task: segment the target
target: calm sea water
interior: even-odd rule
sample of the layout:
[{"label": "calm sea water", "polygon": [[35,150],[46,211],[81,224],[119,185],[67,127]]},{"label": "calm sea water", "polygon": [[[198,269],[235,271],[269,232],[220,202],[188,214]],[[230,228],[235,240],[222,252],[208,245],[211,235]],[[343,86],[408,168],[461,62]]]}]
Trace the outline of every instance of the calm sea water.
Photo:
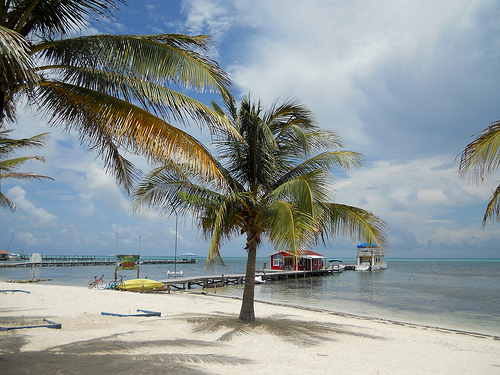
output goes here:
[{"label": "calm sea water", "polygon": [[[283,303],[380,318],[495,335],[500,336],[500,260],[447,260],[439,259],[393,260],[388,259],[388,270],[373,272],[344,271],[341,275],[274,281],[256,286],[255,300]],[[87,267],[70,267],[23,269],[0,269],[0,280],[39,278],[52,278],[51,284],[62,285],[85,286],[93,276],[104,274],[106,280],[111,280],[114,270],[113,266],[101,267],[89,266]],[[203,259],[194,264],[176,265],[176,271],[182,270],[185,276],[244,274],[246,260],[242,258],[230,258],[225,260],[227,266],[206,271]],[[174,271],[174,265],[145,265],[140,268],[140,276],[158,280],[166,280],[167,270]],[[217,289],[217,294],[231,296],[242,297],[243,285],[234,285]],[[137,271],[123,271],[126,280],[136,278]],[[265,261],[269,267],[269,258],[259,258],[256,265],[260,268]],[[347,265],[355,260],[344,260]]]}]

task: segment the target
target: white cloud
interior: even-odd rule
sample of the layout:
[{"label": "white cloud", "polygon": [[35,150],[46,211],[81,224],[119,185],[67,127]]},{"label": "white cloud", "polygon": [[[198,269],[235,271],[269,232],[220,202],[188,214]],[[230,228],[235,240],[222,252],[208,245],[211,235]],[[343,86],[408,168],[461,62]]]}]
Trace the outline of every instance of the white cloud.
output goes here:
[{"label": "white cloud", "polygon": [[216,41],[220,40],[225,33],[230,27],[234,21],[231,10],[232,6],[230,1],[225,0],[185,0],[182,5],[182,10],[188,16],[185,24],[188,29],[190,34],[194,35],[203,34],[211,35]]},{"label": "white cloud", "polygon": [[488,77],[498,65],[498,26],[490,25],[499,4],[491,1],[458,2],[454,1],[410,1],[390,0],[381,2],[363,1],[337,2],[315,0],[307,2],[297,1],[256,1],[249,3],[237,2],[240,7],[237,27],[249,27],[252,31],[243,42],[235,43],[238,49],[234,54],[237,58],[229,69],[236,85],[243,93],[251,92],[265,103],[280,97],[297,96],[317,113],[323,127],[337,129],[347,142],[366,154],[386,158],[403,156],[412,160],[420,152],[460,152],[460,147],[449,141],[460,141],[479,130],[478,124],[486,124],[500,114],[492,102],[486,111],[486,102],[475,103],[486,91],[491,93],[485,97],[498,97],[499,90]]},{"label": "white cloud", "polygon": [[[298,97],[315,112],[322,127],[336,130],[343,138],[347,149],[363,153],[366,157],[366,167],[340,177],[337,186],[336,201],[366,208],[386,220],[390,226],[392,256],[446,255],[438,250],[472,252],[471,248],[488,248],[487,244],[498,243],[498,223],[479,229],[486,203],[498,181],[495,177],[479,187],[459,179],[456,157],[475,134],[500,117],[498,80],[500,63],[500,3],[495,0],[474,0],[463,2],[452,0],[312,1],[286,0],[188,0],[181,2],[149,1],[116,13],[117,21],[104,22],[95,27],[123,30],[123,24],[132,32],[164,31],[197,33],[212,35],[224,69],[231,72],[236,95],[251,93],[266,106],[277,98]],[[130,253],[138,248],[138,236],[145,236],[144,250],[156,249],[159,254],[173,254],[174,222],[154,211],[145,211],[133,216],[128,200],[117,187],[112,177],[102,170],[103,162],[80,144],[77,134],[68,135],[59,128],[47,128],[44,119],[22,112],[14,133],[24,137],[48,131],[53,133],[46,147],[33,153],[46,156],[47,163],[30,163],[30,171],[54,177],[55,182],[10,182],[2,188],[16,187],[20,204],[29,209],[12,215],[0,212],[10,227],[3,226],[2,237],[8,230],[25,234],[26,242],[66,252],[69,243],[73,252],[114,252],[115,238],[109,233],[118,232],[119,249]],[[198,232],[189,228],[179,229],[179,248],[205,252],[208,245],[198,239]],[[244,238],[239,238],[223,248],[224,255],[243,255]],[[41,218],[47,218],[54,230],[37,231]],[[133,156],[132,161],[145,170],[149,169],[143,159]],[[189,133],[198,134],[196,128],[188,128]],[[96,33],[96,29],[89,29],[85,33]]]},{"label": "white cloud", "polygon": [[131,214],[130,202],[126,199],[119,189],[114,179],[110,174],[106,174],[102,167],[94,163],[93,163],[88,166],[86,173],[86,183],[88,190],[90,193],[89,198],[99,197],[101,199],[111,208],[129,214]]},{"label": "white cloud", "polygon": [[28,217],[35,227],[40,228],[47,228],[54,227],[57,221],[57,217],[43,208],[39,207],[28,198],[25,190],[18,186],[16,186],[9,189],[7,196],[15,203],[18,209],[24,216]]},{"label": "white cloud", "polygon": [[[475,240],[488,241],[495,233],[482,233],[480,226],[486,202],[483,198],[488,190],[488,186],[479,186],[471,189],[467,182],[460,180],[456,164],[452,163],[453,155],[442,155],[438,157],[416,159],[410,162],[395,161],[380,161],[372,163],[365,168],[349,173],[348,178],[340,179],[336,186],[336,201],[370,210],[387,222],[390,232],[390,246],[397,251],[404,251],[417,248],[430,249],[459,242],[464,246],[471,245]],[[472,232],[474,236],[469,240],[465,240]]]}]

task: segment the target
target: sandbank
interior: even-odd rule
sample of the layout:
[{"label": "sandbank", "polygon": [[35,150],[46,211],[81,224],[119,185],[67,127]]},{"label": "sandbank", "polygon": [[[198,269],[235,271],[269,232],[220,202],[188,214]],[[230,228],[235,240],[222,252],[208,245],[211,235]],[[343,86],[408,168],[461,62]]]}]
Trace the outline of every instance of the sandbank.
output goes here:
[{"label": "sandbank", "polygon": [[[221,374],[406,374],[500,374],[500,337],[402,323],[384,320],[255,302],[257,321],[250,325],[239,323],[238,318],[241,300],[217,296],[212,289],[205,295],[200,291],[165,294],[125,292],[50,285],[46,283],[30,284],[0,283],[0,327],[10,327],[43,324],[43,318],[62,325],[61,329],[37,328],[8,330],[0,332],[0,373],[5,374]],[[101,315],[102,312],[127,315],[138,314],[137,309],[160,312],[162,317],[144,317]],[[9,291],[18,289],[29,293]]]}]

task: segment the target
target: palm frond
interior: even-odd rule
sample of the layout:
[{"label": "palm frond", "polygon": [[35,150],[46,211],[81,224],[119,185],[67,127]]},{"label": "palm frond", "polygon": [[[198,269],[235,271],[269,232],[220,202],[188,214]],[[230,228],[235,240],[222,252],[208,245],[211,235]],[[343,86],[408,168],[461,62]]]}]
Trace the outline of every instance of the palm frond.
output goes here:
[{"label": "palm frond", "polygon": [[215,61],[189,48],[194,47],[206,46],[207,36],[196,36],[192,37],[178,34],[160,34],[158,35],[95,35],[51,41],[37,45],[31,50],[55,65],[87,67],[109,72],[113,72],[163,85],[171,83],[190,89],[195,89],[204,92],[219,92],[224,96],[229,96],[230,81],[226,74]]},{"label": "palm frond", "polygon": [[102,157],[105,163],[106,171],[110,173],[115,179],[118,184],[126,194],[130,194],[132,191],[135,183],[141,174],[141,171],[132,163],[120,154],[119,149],[111,137],[110,138],[105,132],[100,138],[98,144],[91,146],[91,150],[95,148],[98,152],[98,156]]},{"label": "palm frond", "polygon": [[473,141],[468,144],[462,153],[459,168],[459,173],[462,178],[469,176],[473,182],[478,183],[483,181],[496,171],[500,165],[500,120],[492,124],[481,132],[477,136]]},{"label": "palm frond", "polygon": [[388,248],[386,235],[388,231],[386,223],[371,212],[355,207],[341,204],[332,203],[317,205],[321,212],[317,217],[322,219],[320,230],[321,237],[325,239],[329,237],[341,236],[350,238],[359,242],[365,242],[376,243],[382,248]]},{"label": "palm frond", "polygon": [[167,161],[164,165],[153,170],[139,183],[133,194],[134,199],[133,204],[134,210],[138,211],[144,208],[153,207],[158,207],[167,213],[171,211],[176,213],[175,208],[179,199],[178,192],[181,185],[190,184],[188,177],[184,174],[179,166],[175,163],[171,161]]},{"label": "palm frond", "polygon": [[8,27],[15,30],[25,36],[32,32],[48,36],[57,34],[64,35],[76,27],[80,27],[86,24],[89,17],[98,20],[98,17],[109,18],[111,10],[118,10],[116,3],[126,3],[122,0],[32,0],[28,1],[16,1],[15,7],[10,4],[4,4],[2,11],[3,19]]},{"label": "palm frond", "polygon": [[23,157],[5,160],[0,160],[0,169],[3,171],[7,171],[9,172],[17,169],[18,168],[27,161],[30,160],[37,160],[43,162],[45,162],[45,158],[41,156],[26,156],[28,157]]},{"label": "palm frond", "polygon": [[[0,180],[11,178],[32,180],[33,179],[48,179],[53,180],[52,178],[41,175],[29,173],[20,173],[15,171],[26,162],[30,160],[36,160],[45,162],[45,158],[42,156],[28,156],[11,159],[7,159],[8,156],[16,150],[20,148],[33,147],[41,147],[44,143],[46,141],[47,133],[42,134],[26,139],[14,139],[7,137],[12,130],[0,130]],[[0,206],[5,207],[12,211],[16,211],[16,207],[14,203],[0,191]]]},{"label": "palm frond", "polygon": [[499,222],[500,220],[500,184],[493,193],[488,203],[486,211],[483,220],[482,224],[483,228],[484,228],[489,218],[490,219],[495,219],[496,216],[496,221]]},{"label": "palm frond", "polygon": [[38,75],[33,71],[34,63],[28,53],[29,49],[28,41],[22,36],[14,31],[0,25],[0,78],[0,105],[1,109],[0,116],[0,125],[5,117],[10,121],[14,121],[16,115],[15,106],[13,96],[21,86],[28,95],[39,80]]},{"label": "palm frond", "polygon": [[0,130],[0,160],[5,159],[9,155],[21,148],[38,148],[43,147],[50,133],[43,133],[29,138],[19,139],[13,139],[8,137],[12,130]]},{"label": "palm frond", "polygon": [[214,134],[220,128],[230,127],[228,119],[204,104],[186,95],[167,87],[138,78],[124,75],[120,73],[100,70],[93,68],[65,66],[43,66],[38,70],[62,71],[61,77],[64,82],[83,87],[116,97],[122,98],[126,101],[139,103],[143,109],[166,119],[172,118],[178,122],[186,122],[187,115],[199,124],[209,124],[214,126],[208,129]]},{"label": "palm frond", "polygon": [[270,241],[277,250],[289,250],[296,252],[307,249],[311,247],[318,229],[317,224],[312,215],[299,209],[291,203],[286,201],[276,201],[260,214],[259,220],[262,221],[267,228],[263,228],[268,235]]},{"label": "palm frond", "polygon": [[[349,151],[334,151],[323,153],[310,158],[295,166],[284,171],[281,177],[277,182],[278,185],[290,180],[317,170],[320,170],[325,176],[333,168],[339,166],[345,171],[351,170],[361,165],[362,161],[362,155],[358,153]],[[287,165],[292,164],[289,159]],[[326,181],[325,177],[322,181]]]},{"label": "palm frond", "polygon": [[6,196],[0,191],[0,207],[4,207],[13,212],[17,210],[15,203]]},{"label": "palm frond", "polygon": [[222,195],[206,187],[196,183],[200,176],[196,169],[189,163],[179,164],[172,161],[168,161],[161,167],[155,169],[146,176],[137,187],[133,195],[134,199],[133,206],[136,211],[149,207],[160,207],[163,213],[167,213],[174,212],[181,215],[188,212],[192,215],[198,216],[200,207],[211,206],[209,205],[218,206],[223,199]]},{"label": "palm frond", "polygon": [[0,49],[1,55],[0,62],[1,74],[7,81],[2,83],[9,85],[16,85],[20,83],[23,83],[31,87],[38,81],[38,77],[33,71],[34,63],[29,54],[30,47],[28,42],[23,36],[12,30],[4,27],[0,25]]},{"label": "palm frond", "polygon": [[269,201],[278,201],[283,200],[289,202],[294,206],[305,212],[307,212],[311,215],[313,215],[313,209],[315,197],[314,196],[314,186],[311,186],[310,182],[307,178],[299,177],[282,184],[269,195]]},{"label": "palm frond", "polygon": [[220,246],[224,230],[223,229],[224,225],[223,225],[226,220],[227,211],[227,207],[226,202],[222,202],[218,207],[215,213],[215,219],[212,226],[210,231],[206,231],[206,233],[210,233],[211,239],[209,250],[207,256],[206,263],[207,267],[215,261],[222,262],[220,263],[224,264],[222,257],[220,253]]},{"label": "palm frond", "polygon": [[67,131],[76,130],[80,135],[82,141],[86,141],[94,148],[101,150],[111,140],[122,147],[129,148],[135,152],[145,155],[149,160],[156,161],[172,159],[180,161],[193,159],[197,160],[197,170],[202,174],[209,175],[218,180],[220,175],[211,155],[204,146],[193,137],[141,108],[123,100],[95,91],[60,82],[44,81],[40,86],[40,98],[46,114],[51,116],[50,121],[52,125],[63,125]]},{"label": "palm frond", "polygon": [[14,178],[17,179],[25,180],[29,180],[38,179],[36,180],[44,179],[55,180],[52,178],[47,176],[28,173],[19,173],[10,172],[6,173],[1,173],[0,175],[0,179]]},{"label": "palm frond", "polygon": [[270,127],[278,139],[282,138],[284,134],[288,131],[295,125],[300,124],[300,126],[303,130],[307,131],[312,128],[317,128],[315,116],[308,108],[299,102],[297,98],[293,98],[283,102],[282,104],[278,105],[278,100],[275,101],[266,111],[263,121],[269,124]]}]

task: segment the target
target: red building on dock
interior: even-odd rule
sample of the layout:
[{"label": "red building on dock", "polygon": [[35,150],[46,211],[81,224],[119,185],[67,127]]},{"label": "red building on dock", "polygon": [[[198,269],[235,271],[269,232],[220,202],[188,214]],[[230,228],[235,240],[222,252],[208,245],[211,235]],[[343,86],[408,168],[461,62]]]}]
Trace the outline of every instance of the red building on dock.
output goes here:
[{"label": "red building on dock", "polygon": [[269,255],[271,258],[271,270],[281,270],[310,271],[324,269],[325,267],[326,257],[313,251],[307,250],[298,253],[295,256],[292,251],[280,251]]}]

